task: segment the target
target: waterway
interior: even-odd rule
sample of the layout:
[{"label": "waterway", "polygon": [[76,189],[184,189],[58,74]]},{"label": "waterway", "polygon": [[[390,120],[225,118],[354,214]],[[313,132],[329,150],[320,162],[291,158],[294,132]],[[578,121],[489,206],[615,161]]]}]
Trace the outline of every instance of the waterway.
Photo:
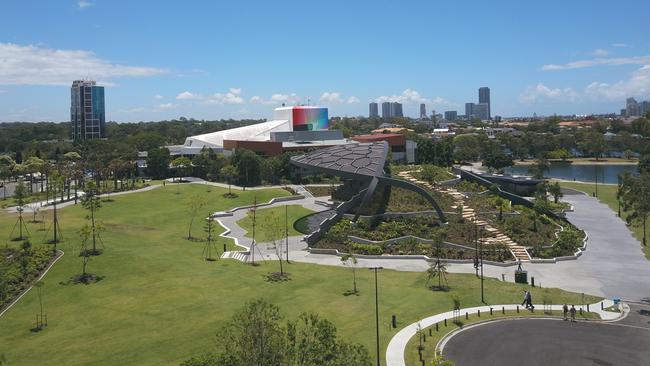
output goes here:
[{"label": "waterway", "polygon": [[[572,180],[586,182],[595,182],[597,178],[598,183],[602,183],[617,184],[619,174],[626,172],[634,173],[638,167],[635,165],[609,165],[605,164],[595,165],[551,164],[550,168],[544,172],[545,178],[551,178],[567,180]],[[506,174],[521,175],[531,175],[528,171],[528,166],[516,166],[505,169]]]}]

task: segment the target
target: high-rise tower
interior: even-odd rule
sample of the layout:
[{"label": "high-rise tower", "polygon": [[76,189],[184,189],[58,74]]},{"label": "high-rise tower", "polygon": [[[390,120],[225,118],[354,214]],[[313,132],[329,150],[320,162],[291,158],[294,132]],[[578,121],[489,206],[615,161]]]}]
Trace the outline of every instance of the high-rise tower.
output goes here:
[{"label": "high-rise tower", "polygon": [[70,110],[71,116],[71,136],[73,140],[97,139],[105,137],[105,117],[104,86],[97,86],[95,81],[87,80],[77,80],[73,82],[71,89],[71,106]]}]

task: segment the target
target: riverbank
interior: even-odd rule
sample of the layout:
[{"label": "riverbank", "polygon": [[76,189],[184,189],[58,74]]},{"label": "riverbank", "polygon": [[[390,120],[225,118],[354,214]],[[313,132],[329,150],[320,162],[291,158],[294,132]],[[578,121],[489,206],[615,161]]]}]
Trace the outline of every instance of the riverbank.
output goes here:
[{"label": "riverbank", "polygon": [[[574,165],[638,165],[638,159],[632,159],[630,160],[622,158],[601,158],[597,160],[594,158],[572,158],[566,160],[566,162],[559,160],[548,160],[552,164],[562,164],[564,163]],[[515,166],[525,166],[534,165],[537,161],[534,159],[526,159],[524,160],[515,160]]]}]

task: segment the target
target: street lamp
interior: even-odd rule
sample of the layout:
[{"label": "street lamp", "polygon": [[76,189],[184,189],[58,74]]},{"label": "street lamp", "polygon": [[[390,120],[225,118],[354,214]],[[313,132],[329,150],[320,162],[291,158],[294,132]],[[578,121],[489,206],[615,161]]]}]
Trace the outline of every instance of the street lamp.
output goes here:
[{"label": "street lamp", "polygon": [[375,288],[375,294],[376,328],[376,362],[377,366],[380,366],[380,347],[379,330],[379,326],[378,303],[378,283],[377,276],[378,270],[384,269],[381,267],[370,267],[369,270],[374,270]]},{"label": "street lamp", "polygon": [[[483,229],[479,230],[478,226],[478,218],[476,217],[474,218],[475,238],[475,250],[476,250],[474,266],[476,271],[476,276],[479,277],[479,266],[480,268],[481,294],[481,301],[485,304],[484,297],[484,287],[483,264],[483,249],[482,230]],[[480,242],[480,248],[478,247]],[[479,233],[481,234],[479,237]]]}]

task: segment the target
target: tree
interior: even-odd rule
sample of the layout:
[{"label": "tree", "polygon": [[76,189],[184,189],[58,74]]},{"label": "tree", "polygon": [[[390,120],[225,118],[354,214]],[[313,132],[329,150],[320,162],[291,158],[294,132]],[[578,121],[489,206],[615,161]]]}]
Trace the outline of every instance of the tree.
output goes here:
[{"label": "tree", "polygon": [[232,165],[225,165],[220,171],[222,176],[226,177],[228,185],[228,197],[233,197],[233,195],[231,191],[231,185],[232,181],[237,179],[238,172],[236,168]]},{"label": "tree", "polygon": [[87,272],[87,265],[90,260],[91,255],[88,249],[88,242],[91,235],[92,231],[89,225],[85,224],[79,231],[80,243],[80,251],[79,255],[82,260],[82,274],[76,277],[76,282],[87,283],[91,280],[92,275]]},{"label": "tree", "polygon": [[644,154],[639,160],[637,169],[641,174],[645,173],[650,172],[650,154]]},{"label": "tree", "polygon": [[499,209],[498,221],[502,221],[503,219],[503,211],[504,209],[508,209],[510,206],[510,201],[506,200],[499,196],[498,195],[495,199],[495,207]]},{"label": "tree", "polygon": [[552,195],[554,199],[554,203],[558,204],[559,199],[563,197],[562,189],[561,188],[558,182],[555,182],[555,183],[548,186],[548,192]]},{"label": "tree", "polygon": [[3,200],[7,199],[6,198],[6,187],[7,181],[12,175],[13,170],[16,164],[14,160],[10,156],[6,155],[0,155],[0,179],[2,182],[3,196]]},{"label": "tree", "polygon": [[182,362],[181,366],[248,365],[276,365],[333,366],[346,365],[353,366],[370,365],[370,357],[364,346],[343,342],[337,338],[335,325],[315,314],[302,313],[296,321],[289,321],[284,324],[278,307],[261,299],[257,299],[246,303],[217,333],[216,351]]},{"label": "tree", "polygon": [[532,174],[534,178],[539,179],[543,179],[544,175],[544,172],[550,168],[550,166],[549,162],[545,158],[541,157],[537,159],[533,165],[529,166],[528,171]]},{"label": "tree", "polygon": [[261,158],[252,151],[244,149],[237,149],[232,158],[232,164],[237,168],[238,174],[238,180],[241,185],[250,186],[255,186],[261,184]]},{"label": "tree", "polygon": [[191,173],[192,165],[191,161],[187,158],[182,156],[177,158],[176,158],[171,162],[171,166],[176,172],[176,177],[179,178],[179,184],[182,179],[182,177],[189,175]]},{"label": "tree", "polygon": [[442,260],[442,248],[444,241],[445,236],[444,233],[437,233],[433,239],[434,252],[435,260],[432,262],[427,270],[427,287],[429,282],[433,279],[437,277],[438,279],[438,283],[437,290],[444,290],[447,286],[446,274],[447,274],[447,262]]},{"label": "tree", "polygon": [[355,258],[354,254],[349,253],[351,254],[346,254],[341,257],[341,261],[345,266],[349,266],[352,270],[353,278],[353,289],[352,294],[358,294],[357,284],[356,279],[356,267],[358,262],[356,256]]},{"label": "tree", "polygon": [[193,223],[197,214],[207,205],[208,201],[206,196],[202,195],[195,195],[190,198],[189,206],[189,210],[190,220],[187,239],[190,240],[194,239],[192,236],[192,229]]},{"label": "tree", "polygon": [[650,173],[646,172],[637,177],[628,174],[624,175],[621,187],[621,197],[626,207],[630,212],[626,219],[627,223],[639,222],[643,227],[643,238],[642,242],[645,247],[647,240],[647,223],[648,215],[650,215]]},{"label": "tree", "polygon": [[157,148],[149,150],[147,154],[147,174],[151,177],[155,179],[163,179],[168,177],[169,167],[171,160],[170,153],[168,149],[163,147],[164,148]]},{"label": "tree", "polygon": [[455,160],[460,162],[467,161],[474,161],[478,159],[480,153],[478,140],[476,136],[467,134],[456,136],[453,141],[454,145],[454,151],[453,155]]},{"label": "tree", "polygon": [[216,260],[211,256],[213,251],[218,254],[217,250],[214,244],[213,238],[214,224],[214,220],[211,216],[206,219],[206,223],[204,229],[207,235],[206,244],[203,251],[203,256],[206,261],[212,261]]},{"label": "tree", "polygon": [[583,151],[590,155],[595,157],[597,161],[603,153],[607,150],[607,142],[602,134],[594,131],[589,132],[583,136],[583,140],[579,142],[579,148]]},{"label": "tree", "polygon": [[511,156],[507,154],[499,147],[495,146],[487,152],[487,153],[483,158],[482,164],[487,167],[501,172],[504,168],[514,165],[514,163]]},{"label": "tree", "polygon": [[14,198],[19,216],[11,235],[13,235],[14,230],[17,224],[19,231],[19,235],[17,238],[13,238],[13,240],[22,240],[26,238],[23,234],[23,227],[27,233],[28,232],[27,227],[25,223],[23,218],[23,214],[24,208],[26,204],[26,198],[27,196],[26,189],[22,181],[19,181],[15,188],[14,193]]},{"label": "tree", "polygon": [[30,192],[33,192],[34,174],[38,172],[42,169],[44,162],[43,160],[34,156],[27,159],[24,164],[26,171],[29,175],[30,184],[29,189]]},{"label": "tree", "polygon": [[96,212],[101,208],[101,201],[99,196],[97,187],[93,181],[90,181],[85,184],[84,190],[84,194],[81,199],[81,204],[84,209],[88,210],[89,214],[86,218],[92,222],[90,227],[92,239],[92,250],[91,255],[96,255],[100,254],[96,247],[96,244],[99,238],[99,228],[96,223],[95,216]]}]

